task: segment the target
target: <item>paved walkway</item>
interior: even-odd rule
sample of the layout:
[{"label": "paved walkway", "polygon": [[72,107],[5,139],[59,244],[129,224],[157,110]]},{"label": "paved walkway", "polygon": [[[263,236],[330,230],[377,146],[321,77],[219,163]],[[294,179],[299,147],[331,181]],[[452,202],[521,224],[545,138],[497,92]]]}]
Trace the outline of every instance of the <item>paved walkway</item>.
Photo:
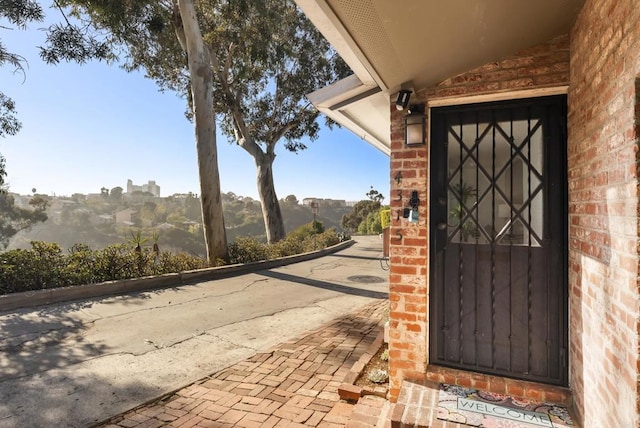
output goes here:
[{"label": "paved walkway", "polygon": [[[383,300],[369,305],[355,313],[340,318],[300,338],[282,343],[269,352],[261,353],[196,382],[174,393],[110,419],[98,426],[117,427],[255,427],[289,427],[304,426],[327,427],[343,427],[349,424],[349,419],[354,411],[354,405],[340,401],[337,390],[347,372],[374,340],[380,329],[380,321],[387,306],[387,301]],[[359,406],[356,413],[363,409]]]}]

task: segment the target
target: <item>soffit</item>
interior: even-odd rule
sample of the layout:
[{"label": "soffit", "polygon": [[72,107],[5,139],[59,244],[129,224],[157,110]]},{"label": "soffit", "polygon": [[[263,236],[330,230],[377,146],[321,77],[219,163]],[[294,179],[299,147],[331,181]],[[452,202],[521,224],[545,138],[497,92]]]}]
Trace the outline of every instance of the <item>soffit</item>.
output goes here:
[{"label": "soffit", "polygon": [[334,47],[354,72],[353,76],[326,88],[322,88],[309,95],[310,99],[321,111],[387,154],[390,152],[390,127],[389,108],[390,98],[405,82],[411,82],[413,89],[417,90],[434,85],[446,79],[484,64],[500,60],[520,50],[549,40],[556,36],[568,33],[585,0],[404,0],[400,2],[387,0],[295,0],[308,17]]},{"label": "soffit", "polygon": [[[341,36],[353,39],[353,45],[349,49],[359,49],[368,64],[367,68],[382,89],[393,91],[398,89],[403,82],[412,81],[416,89],[436,84],[445,79],[484,64],[499,60],[520,50],[546,41],[569,31],[585,0],[445,0],[404,0],[400,2],[385,0],[327,0],[326,4],[346,33]],[[354,57],[353,53],[345,53],[347,58]],[[364,81],[366,77],[359,76]]]}]

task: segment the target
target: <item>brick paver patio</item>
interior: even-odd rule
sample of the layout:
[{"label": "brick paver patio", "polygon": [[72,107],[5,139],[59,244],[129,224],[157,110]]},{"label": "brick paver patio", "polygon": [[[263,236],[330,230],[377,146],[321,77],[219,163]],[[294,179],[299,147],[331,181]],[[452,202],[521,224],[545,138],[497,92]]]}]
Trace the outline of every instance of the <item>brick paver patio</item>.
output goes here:
[{"label": "brick paver patio", "polygon": [[261,353],[190,385],[174,393],[115,417],[98,426],[115,427],[158,427],[162,426],[179,427],[289,427],[304,426],[327,427],[346,427],[355,405],[340,401],[337,390],[348,371],[376,337],[387,300],[368,305],[354,314],[340,318],[329,324],[300,338],[280,344],[269,352]]}]

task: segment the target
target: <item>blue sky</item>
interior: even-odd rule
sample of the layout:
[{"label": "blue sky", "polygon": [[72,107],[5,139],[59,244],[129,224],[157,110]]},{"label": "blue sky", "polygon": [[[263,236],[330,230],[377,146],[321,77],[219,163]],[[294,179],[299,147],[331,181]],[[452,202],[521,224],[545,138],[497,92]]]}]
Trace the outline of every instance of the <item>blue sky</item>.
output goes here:
[{"label": "blue sky", "polygon": [[[160,187],[163,196],[190,191],[199,194],[199,189],[193,124],[184,117],[186,102],[172,92],[161,93],[153,81],[146,79],[142,73],[128,73],[117,66],[102,63],[45,65],[39,58],[37,46],[44,44],[45,33],[36,29],[43,25],[31,24],[28,30],[7,30],[0,27],[0,39],[9,51],[23,56],[27,61],[26,74],[16,73],[7,64],[0,69],[0,90],[15,101],[18,115],[23,127],[17,135],[0,138],[0,152],[6,159],[9,191],[30,195],[32,187],[45,194],[68,195],[75,193],[99,193],[101,188],[125,187],[128,178],[138,185],[154,179]],[[323,130],[319,139],[308,144],[308,149],[296,155],[279,146],[274,166],[276,192],[280,199],[294,193],[301,200],[306,197],[362,200],[372,186],[383,194],[388,202],[389,190],[389,157],[345,129]],[[219,134],[217,142],[222,191],[257,199],[256,170],[251,156]]]}]

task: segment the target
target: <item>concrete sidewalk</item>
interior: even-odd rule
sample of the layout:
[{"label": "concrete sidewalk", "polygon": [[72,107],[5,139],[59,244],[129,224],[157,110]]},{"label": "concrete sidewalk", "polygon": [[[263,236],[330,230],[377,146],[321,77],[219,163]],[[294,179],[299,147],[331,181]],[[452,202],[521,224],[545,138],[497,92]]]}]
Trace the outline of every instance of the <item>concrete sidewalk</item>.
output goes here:
[{"label": "concrete sidewalk", "polygon": [[[355,405],[341,401],[337,392],[339,386],[349,370],[371,344],[382,327],[380,322],[388,303],[384,300],[369,305],[355,313],[338,318],[333,322],[301,337],[281,344],[268,351],[254,356],[170,394],[103,422],[96,426],[119,427],[276,427],[314,426],[319,427],[347,427]],[[381,412],[385,410],[382,405],[373,412]],[[371,415],[376,421],[379,415]]]}]

